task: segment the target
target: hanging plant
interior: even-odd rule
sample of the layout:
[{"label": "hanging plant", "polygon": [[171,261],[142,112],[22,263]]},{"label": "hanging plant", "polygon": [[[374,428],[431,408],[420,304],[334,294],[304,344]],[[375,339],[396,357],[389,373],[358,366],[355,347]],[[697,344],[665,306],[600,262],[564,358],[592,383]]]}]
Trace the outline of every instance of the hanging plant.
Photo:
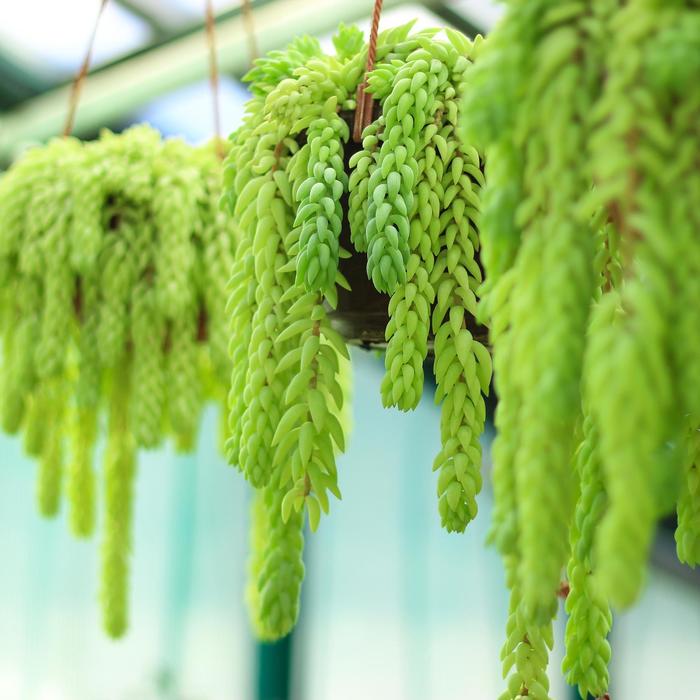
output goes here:
[{"label": "hanging plant", "polygon": [[659,518],[677,510],[677,558],[693,567],[700,561],[700,491],[698,487],[698,442],[700,381],[693,353],[700,327],[700,249],[697,244],[700,134],[700,102],[694,86],[700,73],[698,35],[700,17],[694,3],[633,0],[626,2],[562,3],[543,1],[509,4],[505,17],[484,45],[469,76],[463,107],[465,137],[485,148],[487,166],[481,220],[486,279],[480,313],[490,326],[499,401],[496,416],[497,437],[493,447],[495,508],[491,537],[504,557],[511,594],[511,612],[502,656],[509,687],[501,698],[548,698],[547,663],[561,572],[567,567],[568,583],[565,673],[582,695],[607,696],[611,606],[622,610],[635,602],[642,588],[655,524]]},{"label": "hanging plant", "polygon": [[[698,468],[700,378],[690,353],[700,324],[700,262],[694,237],[700,106],[691,87],[698,73],[698,14],[690,2],[535,2],[509,4],[505,17],[485,43],[446,29],[413,32],[410,24],[383,32],[368,48],[359,30],[340,26],[331,56],[306,37],[259,60],[247,77],[253,95],[243,125],[232,135],[224,171],[223,212],[218,211],[220,163],[213,148],[193,149],[141,127],[85,145],[66,138],[31,151],[0,180],[0,304],[4,344],[2,424],[6,432],[22,431],[27,451],[40,459],[38,495],[42,513],[58,511],[65,450],[70,445],[66,487],[75,534],[89,535],[95,520],[95,479],[91,462],[103,408],[107,417],[102,601],[108,633],[117,636],[127,627],[126,588],[135,451],[173,436],[180,449],[191,448],[204,399],[227,397],[226,455],[255,488],[248,595],[253,626],[261,639],[278,639],[296,624],[303,571],[304,518],[314,531],[340,490],[335,456],[346,448],[349,389],[348,342],[378,344],[374,329],[363,328],[367,299],[385,320],[386,373],[381,389],[384,406],[414,409],[423,392],[423,362],[432,351],[441,413],[441,444],[435,460],[439,516],[446,530],[461,532],[476,515],[483,429],[492,365],[476,319],[488,325],[499,398],[493,452],[494,514],[490,538],[503,556],[512,600],[502,657],[508,686],[501,699],[548,698],[547,666],[558,596],[568,591],[565,672],[583,695],[607,696],[611,607],[626,608],[640,595],[656,520],[676,508],[678,557],[693,567],[700,561],[700,502]],[[362,128],[358,144],[351,136],[356,119]]]},{"label": "hanging plant", "polygon": [[[475,498],[481,487],[479,438],[485,422],[484,394],[488,393],[491,371],[490,354],[471,334],[481,278],[476,221],[483,178],[476,149],[459,144],[455,133],[463,85],[473,46],[463,35],[447,29],[445,40],[436,39],[437,29],[412,33],[410,24],[380,34],[376,47],[376,62],[366,79],[376,110],[357,145],[350,138],[358,86],[364,77],[368,50],[358,29],[342,27],[334,39],[335,55],[325,55],[315,39],[303,38],[259,61],[247,77],[253,94],[243,126],[233,134],[225,174],[226,202],[241,233],[231,284],[232,352],[228,460],[240,468],[257,492],[254,508],[249,598],[254,626],[262,638],[275,639],[287,633],[296,621],[301,581],[304,513],[314,531],[332,496],[340,497],[335,456],[345,449],[346,433],[342,413],[348,400],[342,378],[349,357],[346,342],[333,326],[355,294],[365,297],[369,286],[386,295],[386,376],[381,386],[384,404],[406,410],[415,408],[423,391],[423,364],[432,344],[437,380],[436,401],[442,404],[441,448],[437,456],[439,514],[447,531],[462,531],[477,511]],[[350,289],[345,272],[361,287]]]},{"label": "hanging plant", "polygon": [[[0,279],[3,346],[1,423],[6,432],[23,434],[26,452],[39,460],[37,491],[40,511],[50,517],[59,511],[62,491],[68,497],[71,529],[77,536],[88,537],[94,529],[97,497],[96,477],[92,464],[97,438],[106,433],[103,479],[103,527],[101,597],[105,628],[111,636],[121,636],[127,627],[128,573],[134,479],[137,449],[158,447],[170,435],[180,450],[191,450],[205,399],[224,400],[230,371],[225,293],[234,253],[234,229],[219,209],[221,165],[213,147],[193,148],[178,140],[163,141],[155,130],[141,125],[118,135],[104,132],[98,141],[85,143],[67,137],[30,150],[0,180]],[[103,414],[107,429],[100,429]]]}]

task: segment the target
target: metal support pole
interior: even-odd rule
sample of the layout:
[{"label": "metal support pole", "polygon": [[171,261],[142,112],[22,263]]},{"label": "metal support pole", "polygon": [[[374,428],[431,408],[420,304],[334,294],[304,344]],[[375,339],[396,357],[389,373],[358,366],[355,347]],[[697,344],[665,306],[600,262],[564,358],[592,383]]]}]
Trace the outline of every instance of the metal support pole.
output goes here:
[{"label": "metal support pole", "polygon": [[292,648],[294,640],[294,631],[276,643],[258,643],[257,652],[257,700],[289,700],[291,683],[291,668]]}]

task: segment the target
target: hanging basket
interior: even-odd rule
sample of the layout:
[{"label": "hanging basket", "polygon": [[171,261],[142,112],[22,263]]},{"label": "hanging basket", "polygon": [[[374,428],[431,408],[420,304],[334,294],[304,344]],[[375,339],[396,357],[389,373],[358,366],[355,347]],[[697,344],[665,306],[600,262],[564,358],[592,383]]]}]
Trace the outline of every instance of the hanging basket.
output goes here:
[{"label": "hanging basket", "polygon": [[[376,289],[367,273],[366,256],[355,253],[347,258],[340,258],[339,269],[349,283],[351,290],[347,290],[342,287],[338,287],[338,303],[335,309],[329,309],[329,317],[333,326],[344,338],[348,344],[368,350],[383,350],[387,347],[386,328],[390,319],[388,311],[389,297]],[[350,237],[350,226],[347,218],[348,204],[347,192],[341,199],[344,215],[340,241],[341,247],[348,251],[353,249]],[[484,344],[488,344],[488,328],[478,323],[472,315],[466,313],[467,328],[475,339]],[[349,162],[351,157],[361,149],[361,145],[351,140],[346,145],[344,157],[346,172],[350,174]],[[351,129],[355,119],[355,111],[348,111],[340,113]],[[372,101],[373,112],[372,120],[379,118],[381,111],[378,103]],[[433,346],[434,336],[431,331],[428,343],[429,355],[433,356]],[[477,260],[480,264],[477,251]]]}]

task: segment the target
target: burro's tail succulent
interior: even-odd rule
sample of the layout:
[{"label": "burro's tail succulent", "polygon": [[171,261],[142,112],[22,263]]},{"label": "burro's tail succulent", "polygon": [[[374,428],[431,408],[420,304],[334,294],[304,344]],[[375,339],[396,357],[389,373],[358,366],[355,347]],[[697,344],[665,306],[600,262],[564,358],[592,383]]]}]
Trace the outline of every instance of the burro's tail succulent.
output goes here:
[{"label": "burro's tail succulent", "polygon": [[[657,519],[678,509],[678,558],[694,566],[698,561],[699,511],[697,467],[698,401],[698,361],[693,355],[699,310],[697,212],[700,94],[697,89],[699,16],[695,2],[618,2],[566,3],[543,0],[512,2],[475,59],[463,97],[461,135],[484,152],[486,167],[480,222],[485,281],[478,316],[489,324],[498,399],[493,473],[495,504],[491,538],[505,558],[512,603],[503,663],[509,686],[501,698],[548,697],[543,677],[557,592],[568,591],[565,672],[583,696],[607,697],[611,608],[627,608],[640,596]],[[560,581],[565,567],[570,580]]]},{"label": "burro's tail succulent", "polygon": [[366,78],[376,111],[357,145],[350,138],[358,85],[364,78],[368,50],[357,28],[341,27],[334,41],[335,55],[323,54],[317,41],[303,38],[259,61],[247,77],[253,94],[243,125],[233,134],[226,168],[224,202],[242,237],[231,276],[229,305],[232,369],[227,457],[260,492],[255,505],[249,597],[254,625],[266,639],[285,635],[296,620],[301,578],[304,512],[313,531],[330,506],[330,496],[341,497],[336,456],[346,448],[346,384],[341,377],[349,356],[345,339],[338,334],[330,314],[338,305],[338,286],[353,293],[342,270],[350,257],[364,261],[368,283],[387,296],[386,375],[381,388],[383,403],[406,411],[416,407],[423,392],[424,362],[432,345],[437,379],[436,401],[442,404],[441,443],[435,462],[440,517],[446,530],[462,532],[477,512],[476,497],[482,485],[480,442],[491,375],[491,359],[487,348],[473,335],[482,273],[478,260],[479,193],[484,183],[480,153],[457,139],[460,105],[475,45],[457,32],[415,31],[408,24],[379,34],[376,64]]},{"label": "burro's tail succulent", "polygon": [[[51,517],[59,512],[65,495],[71,529],[79,538],[92,535],[98,516],[103,528],[100,596],[106,633],[119,638],[128,626],[128,587],[138,448],[155,448],[170,436],[182,450],[192,447],[205,399],[225,401],[230,370],[225,292],[237,242],[233,223],[219,210],[223,166],[213,146],[192,147],[179,140],[165,141],[150,127],[138,126],[119,134],[104,132],[97,141],[85,143],[67,137],[30,150],[0,178],[0,313],[4,350],[0,381],[2,388],[1,426],[9,433],[22,432],[27,453],[38,458],[37,496],[40,512]],[[96,442],[107,425],[104,466],[99,483],[93,464]]]},{"label": "burro's tail succulent", "polygon": [[[242,125],[229,137],[223,166],[213,147],[192,148],[141,126],[85,144],[68,137],[31,150],[0,179],[0,315],[3,338],[0,421],[5,432],[22,433],[26,451],[39,460],[37,497],[42,514],[57,514],[65,492],[75,535],[90,536],[102,494],[102,605],[107,633],[119,637],[128,625],[128,576],[138,452],[172,437],[180,450],[193,448],[203,403],[216,398],[225,408],[221,450],[254,488],[247,596],[254,630],[265,641],[288,635],[298,619],[306,522],[314,532],[342,489],[338,462],[349,436],[350,353],[336,321],[359,282],[386,302],[384,405],[408,412],[422,400],[426,359],[432,359],[440,414],[440,444],[435,446],[437,512],[446,531],[461,533],[475,516],[482,483],[481,444],[493,366],[497,398],[492,478],[494,505],[489,540],[504,558],[510,605],[502,658],[505,686],[501,700],[549,699],[547,668],[559,598],[567,597],[565,677],[583,696],[607,697],[612,611],[632,605],[643,588],[656,522],[676,510],[678,559],[694,567],[700,560],[700,366],[694,354],[700,343],[700,246],[696,241],[700,190],[700,17],[691,0],[601,0],[592,3],[512,0],[488,40],[469,40],[455,31],[396,27],[379,34],[374,67],[365,75],[368,49],[358,28],[340,26],[329,55],[310,37],[261,58],[246,77],[252,94]],[[373,110],[358,144],[352,140],[358,85],[366,82]],[[106,424],[105,468],[99,480],[91,462]]]}]

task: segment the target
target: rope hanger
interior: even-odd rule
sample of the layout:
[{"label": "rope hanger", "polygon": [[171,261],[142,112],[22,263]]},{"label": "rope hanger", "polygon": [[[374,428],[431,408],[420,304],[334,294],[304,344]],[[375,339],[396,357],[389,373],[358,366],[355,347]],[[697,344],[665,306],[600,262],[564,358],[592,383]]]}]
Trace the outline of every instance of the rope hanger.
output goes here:
[{"label": "rope hanger", "polygon": [[242,5],[242,16],[248,45],[249,61],[251,68],[259,55],[259,50],[257,42],[253,15],[252,0],[243,0]]},{"label": "rope hanger", "polygon": [[93,48],[100,21],[106,7],[108,0],[101,0],[97,15],[95,19],[85,55],[82,63],[72,82],[69,98],[68,109],[62,133],[64,137],[70,136],[73,130],[78,103],[83,84],[88,72],[91,61]]},{"label": "rope hanger", "polygon": [[[213,124],[217,153],[223,160],[224,154],[223,144],[221,136],[221,125],[219,91],[219,73],[217,57],[215,23],[215,17],[212,0],[205,0],[205,31],[208,48],[209,78],[212,96]],[[77,109],[83,85],[89,72],[95,40],[101,19],[109,0],[101,0],[89,39],[85,55],[79,69],[73,79],[69,95],[66,117],[62,131],[63,138],[70,136],[74,128]],[[255,33],[251,0],[243,0],[242,7],[242,15],[248,47],[251,66],[258,56],[258,51]]]},{"label": "rope hanger", "polygon": [[[372,121],[372,95],[366,92],[367,76],[374,68],[379,21],[384,0],[375,0],[368,49],[365,77],[358,87],[356,98],[356,109],[353,133],[354,142],[360,142],[364,128]],[[209,56],[209,78],[212,96],[214,134],[219,155],[223,158],[223,147],[221,137],[221,127],[219,89],[219,75],[216,46],[215,25],[215,17],[212,0],[205,0],[205,25]],[[83,61],[72,82],[68,103],[66,118],[62,132],[63,137],[70,136],[74,128],[76,114],[82,88],[90,67],[94,44],[100,21],[109,0],[101,0]],[[245,28],[251,66],[258,55],[258,48],[255,33],[251,0],[242,0],[242,16]]]},{"label": "rope hanger", "polygon": [[368,74],[373,70],[376,58],[377,41],[379,22],[383,4],[383,0],[375,0],[371,26],[365,75],[364,79],[358,87],[356,98],[356,108],[353,132],[353,140],[357,143],[361,142],[363,130],[372,122],[372,106],[373,98],[371,94],[366,91]]},{"label": "rope hanger", "polygon": [[206,37],[209,54],[209,79],[212,98],[214,136],[217,154],[222,161],[225,156],[221,134],[221,126],[219,92],[219,78],[216,45],[215,18],[212,0],[206,0],[205,5],[205,19]]},{"label": "rope hanger", "polygon": [[[225,156],[222,137],[220,110],[219,87],[219,74],[216,44],[215,14],[212,0],[205,0],[205,21],[206,35],[209,52],[209,78],[212,96],[213,108],[214,134],[218,156],[223,160]],[[254,25],[251,0],[243,0],[242,7],[242,17],[248,45],[249,61],[252,66],[258,54]]]}]

